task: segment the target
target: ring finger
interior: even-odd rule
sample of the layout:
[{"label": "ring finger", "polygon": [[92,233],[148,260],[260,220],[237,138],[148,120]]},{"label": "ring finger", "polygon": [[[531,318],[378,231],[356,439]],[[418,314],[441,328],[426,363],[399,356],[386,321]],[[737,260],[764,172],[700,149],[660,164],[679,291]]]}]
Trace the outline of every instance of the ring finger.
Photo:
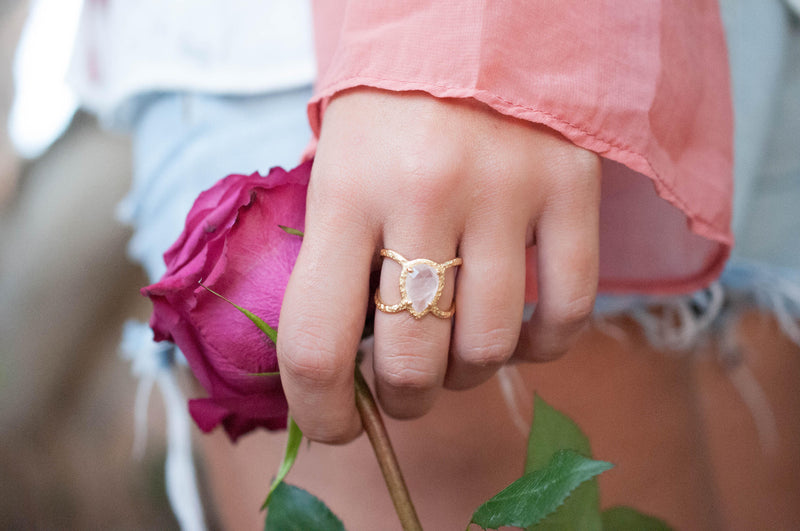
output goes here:
[{"label": "ring finger", "polygon": [[[440,318],[429,312],[417,318],[409,311],[404,309],[393,313],[376,310],[375,328],[374,366],[378,398],[388,415],[398,418],[414,418],[423,415],[431,408],[444,380],[447,365],[451,328],[451,318]],[[415,311],[423,311],[428,301],[435,297],[439,282],[436,267],[425,261],[417,261],[422,258],[441,264],[454,258],[456,250],[456,236],[442,231],[432,235],[428,224],[428,232],[423,242],[418,238],[409,238],[406,234],[426,234],[421,231],[405,233],[387,229],[384,236],[385,247],[397,253],[383,259],[380,283],[380,297],[383,303],[390,306],[401,302],[400,278],[402,273],[407,297],[415,306]],[[456,268],[452,266],[444,270],[444,284],[439,299],[433,304],[441,310],[449,310],[452,304]]]}]

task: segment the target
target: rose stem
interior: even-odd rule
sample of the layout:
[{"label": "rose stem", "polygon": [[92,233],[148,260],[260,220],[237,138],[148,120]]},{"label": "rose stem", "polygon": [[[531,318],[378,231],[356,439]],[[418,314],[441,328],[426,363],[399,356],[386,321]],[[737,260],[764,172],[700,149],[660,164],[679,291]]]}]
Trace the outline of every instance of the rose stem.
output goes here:
[{"label": "rose stem", "polygon": [[392,500],[404,531],[423,531],[407,489],[380,412],[376,404],[370,389],[361,372],[360,367],[356,364],[355,375],[355,389],[356,405],[362,420],[363,426],[372,445]]}]

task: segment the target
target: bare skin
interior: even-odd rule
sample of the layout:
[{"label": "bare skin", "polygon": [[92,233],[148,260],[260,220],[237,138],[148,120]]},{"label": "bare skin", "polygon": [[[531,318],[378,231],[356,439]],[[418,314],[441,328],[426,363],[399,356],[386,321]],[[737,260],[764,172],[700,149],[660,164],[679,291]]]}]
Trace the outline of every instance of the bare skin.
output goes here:
[{"label": "bare skin", "polygon": [[[628,334],[622,343],[594,330],[584,333],[567,355],[554,363],[518,365],[525,387],[519,405],[523,417],[528,418],[533,391],[572,417],[589,437],[595,457],[613,462],[616,467],[600,476],[601,506],[627,505],[660,517],[680,531],[776,529],[796,529],[800,516],[800,396],[796,391],[800,370],[800,352],[771,322],[753,314],[739,329],[745,356],[736,368],[718,364],[714,350],[677,355],[653,351],[629,322],[617,322]],[[415,421],[386,422],[424,529],[464,529],[474,508],[522,474],[525,452],[525,436],[516,427],[495,379],[463,393],[444,391],[429,414]],[[346,446],[303,445],[298,460],[287,481],[319,496],[341,517],[348,530],[401,529],[366,437],[361,437]],[[211,435],[200,437],[223,529],[262,529],[264,514],[257,511],[281,459],[286,433],[255,432],[233,446],[221,429]],[[775,446],[764,446],[752,415],[733,382],[742,371],[750,371],[763,389],[778,429]]]},{"label": "bare skin", "polygon": [[[487,380],[513,356],[533,361],[556,359],[570,347],[589,316],[596,295],[598,262],[599,157],[574,145],[548,129],[504,116],[475,102],[437,99],[422,93],[391,93],[359,88],[333,98],[326,112],[310,183],[305,239],[282,305],[278,351],[282,380],[292,415],[310,440],[345,444],[362,431],[353,401],[353,367],[369,298],[369,275],[381,247],[393,249],[409,259],[427,258],[441,263],[459,255],[464,261],[456,280],[452,268],[439,307],[448,308],[454,299],[458,310],[452,320],[376,312],[374,370],[378,400],[390,417],[415,419],[430,411],[442,389],[470,389]],[[537,243],[539,304],[530,323],[523,328],[525,249]],[[380,288],[386,302],[398,301],[398,263],[383,260]]]}]

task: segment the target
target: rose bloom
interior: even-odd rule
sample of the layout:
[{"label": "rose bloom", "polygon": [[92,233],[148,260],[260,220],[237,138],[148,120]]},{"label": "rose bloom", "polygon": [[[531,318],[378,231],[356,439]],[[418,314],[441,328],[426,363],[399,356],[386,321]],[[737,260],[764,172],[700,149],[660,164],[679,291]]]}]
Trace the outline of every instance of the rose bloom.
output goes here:
[{"label": "rose bloom", "polygon": [[287,404],[278,376],[260,374],[278,371],[275,344],[233,305],[202,288],[201,283],[258,316],[273,328],[277,328],[282,299],[301,244],[300,236],[285,233],[278,225],[304,230],[306,195],[311,163],[307,162],[288,172],[274,167],[266,177],[257,174],[228,176],[200,195],[189,212],[183,234],[164,255],[167,271],[159,282],[142,289],[142,293],[152,300],[154,309],[150,324],[158,341],[167,340],[176,344],[184,354],[194,374],[210,396],[189,401],[189,411],[200,428],[207,433],[221,423],[232,440],[258,427],[280,429],[286,426]]}]

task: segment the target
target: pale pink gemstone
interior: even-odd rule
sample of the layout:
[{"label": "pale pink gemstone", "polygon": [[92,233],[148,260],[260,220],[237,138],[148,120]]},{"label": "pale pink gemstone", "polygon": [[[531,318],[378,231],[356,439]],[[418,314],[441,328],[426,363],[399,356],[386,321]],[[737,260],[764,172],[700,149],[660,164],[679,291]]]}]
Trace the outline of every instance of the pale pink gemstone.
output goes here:
[{"label": "pale pink gemstone", "polygon": [[413,266],[413,270],[407,273],[405,284],[408,298],[415,312],[420,313],[432,302],[438,289],[439,279],[436,269],[424,263],[418,263]]}]

